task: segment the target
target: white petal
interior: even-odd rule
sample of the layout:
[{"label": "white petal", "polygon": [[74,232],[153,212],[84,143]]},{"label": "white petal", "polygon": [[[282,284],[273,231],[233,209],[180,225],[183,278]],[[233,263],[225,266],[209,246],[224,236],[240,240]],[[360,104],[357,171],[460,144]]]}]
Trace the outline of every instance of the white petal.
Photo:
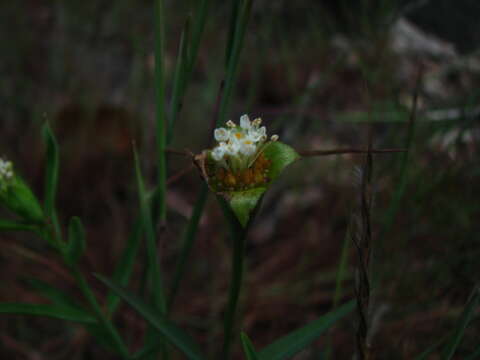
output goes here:
[{"label": "white petal", "polygon": [[247,130],[251,128],[251,123],[248,115],[246,114],[245,114],[240,117],[240,127],[243,129]]},{"label": "white petal", "polygon": [[221,147],[217,147],[213,149],[211,153],[212,156],[215,161],[219,161],[223,159],[225,153],[223,148]]},{"label": "white petal", "polygon": [[214,130],[214,137],[216,141],[220,142],[228,140],[229,136],[229,132],[224,128],[219,128]]}]

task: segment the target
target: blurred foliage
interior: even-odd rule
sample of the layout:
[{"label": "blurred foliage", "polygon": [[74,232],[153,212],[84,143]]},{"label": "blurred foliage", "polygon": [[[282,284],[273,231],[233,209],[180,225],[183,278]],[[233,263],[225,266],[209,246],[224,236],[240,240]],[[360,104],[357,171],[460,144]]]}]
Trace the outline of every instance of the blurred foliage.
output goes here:
[{"label": "blurred foliage", "polygon": [[[378,280],[373,289],[373,320],[372,341],[378,359],[411,359],[448,334],[460,315],[469,294],[478,279],[480,193],[479,142],[479,104],[478,13],[477,1],[322,1],[301,0],[295,1],[256,1],[240,66],[240,75],[229,119],[245,113],[263,117],[272,132],[297,149],[325,149],[366,146],[368,129],[372,125],[375,147],[404,147],[417,70],[423,68],[416,127],[408,169],[406,189],[396,212],[389,212],[402,174],[402,157],[395,155],[377,155],[374,159],[375,202],[373,210],[374,236],[372,273]],[[0,153],[14,161],[17,169],[42,196],[44,157],[39,128],[47,118],[58,135],[61,151],[59,210],[64,225],[72,215],[82,216],[88,237],[87,257],[80,265],[89,273],[111,274],[128,237],[137,208],[131,142],[135,141],[145,156],[145,177],[148,184],[154,180],[153,135],[153,22],[151,1],[0,1],[0,109]],[[293,165],[267,195],[247,243],[248,262],[247,283],[240,305],[245,317],[244,330],[259,348],[331,308],[335,292],[335,280],[343,240],[357,209],[359,156],[349,155],[304,160]],[[204,216],[184,285],[178,292],[174,315],[211,352],[222,330],[215,327],[225,304],[229,255],[219,208],[212,202]],[[212,7],[198,61],[176,128],[177,134],[171,147],[199,152],[206,142],[218,88],[223,76],[223,46],[227,31],[228,3],[217,1]],[[0,317],[1,358],[106,359],[107,355],[90,339],[82,328],[68,328],[56,321],[4,316]],[[55,284],[76,295],[71,278],[46,248],[26,235],[0,234],[1,301],[43,302],[26,280],[33,277]],[[200,179],[191,172],[169,183],[169,230],[162,244],[162,265],[171,276],[178,251],[180,234],[190,214]],[[407,19],[461,51],[450,57],[403,51],[395,47],[397,19]],[[167,1],[166,67],[170,92],[180,32],[193,1]],[[351,358],[355,320],[351,317],[331,331],[332,359]],[[135,350],[146,326],[126,307],[117,320]],[[480,330],[478,321],[472,321],[455,356],[465,358],[477,347]],[[353,298],[355,253],[349,248],[342,300]],[[323,359],[327,341],[320,341],[297,359]],[[169,175],[174,175],[191,164],[173,154],[169,159]],[[132,287],[142,289],[140,270],[135,269]],[[105,294],[105,289],[95,282],[98,293]],[[442,346],[431,357],[440,357]],[[140,261],[147,261],[143,249]]]}]

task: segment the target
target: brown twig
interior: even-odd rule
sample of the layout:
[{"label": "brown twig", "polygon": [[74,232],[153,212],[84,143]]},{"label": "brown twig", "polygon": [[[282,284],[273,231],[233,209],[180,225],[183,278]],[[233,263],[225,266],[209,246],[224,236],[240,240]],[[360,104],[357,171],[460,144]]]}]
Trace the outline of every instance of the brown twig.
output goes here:
[{"label": "brown twig", "polygon": [[189,173],[194,167],[194,166],[195,165],[191,164],[190,165],[184,168],[178,172],[167,179],[167,185],[170,185],[175,182],[181,178],[185,175]]},{"label": "brown twig", "polygon": [[349,148],[345,149],[321,150],[308,150],[298,151],[299,155],[306,157],[320,156],[348,154],[375,154],[394,153],[398,153],[407,151],[404,149],[358,149]]}]

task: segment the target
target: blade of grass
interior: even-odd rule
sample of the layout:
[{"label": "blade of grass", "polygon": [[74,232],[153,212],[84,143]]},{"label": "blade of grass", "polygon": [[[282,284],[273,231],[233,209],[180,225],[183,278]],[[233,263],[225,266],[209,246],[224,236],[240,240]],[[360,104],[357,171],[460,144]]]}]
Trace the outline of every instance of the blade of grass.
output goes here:
[{"label": "blade of grass", "polygon": [[230,19],[228,36],[225,57],[225,64],[228,68],[231,58],[237,26],[240,11],[241,11],[242,0],[233,0],[232,3]]},{"label": "blade of grass", "polygon": [[197,2],[197,7],[195,11],[195,21],[193,27],[192,38],[191,45],[189,53],[188,72],[188,78],[190,78],[192,72],[198,55],[198,51],[200,43],[208,16],[211,2],[211,0],[202,0]]},{"label": "blade of grass", "polygon": [[87,313],[78,309],[62,305],[29,304],[27,303],[0,303],[0,313],[37,316],[43,316],[80,323],[89,324],[96,324],[96,319]]},{"label": "blade of grass", "polygon": [[45,192],[44,207],[45,213],[52,223],[55,231],[54,244],[56,244],[60,247],[58,240],[61,235],[60,226],[56,212],[55,205],[58,184],[59,164],[59,154],[57,141],[47,121],[43,128],[43,137],[46,144],[46,161],[47,159],[45,177]]},{"label": "blade of grass", "polygon": [[184,274],[186,265],[191,252],[198,229],[199,224],[208,195],[208,188],[206,184],[203,184],[200,190],[190,219],[182,239],[181,251],[176,265],[175,272],[168,301],[168,309],[170,310],[173,304],[182,279]]},{"label": "blade of grass", "polygon": [[231,53],[227,53],[227,70],[223,97],[220,106],[219,115],[217,121],[217,126],[225,122],[227,112],[230,102],[234,86],[238,72],[238,65],[244,40],[246,29],[250,15],[253,0],[245,0],[241,2],[241,9],[236,15],[234,36],[230,38],[227,44],[227,49],[231,46]]},{"label": "blade of grass", "polygon": [[6,220],[0,219],[0,231],[30,231],[35,232],[39,231],[38,227],[33,225],[26,224],[14,222]]},{"label": "blade of grass", "polygon": [[450,339],[444,348],[443,353],[442,359],[448,360],[452,358],[456,350],[460,344],[463,337],[465,331],[480,303],[480,286],[476,285],[471,293],[460,318],[456,326]]},{"label": "blade of grass", "polygon": [[156,131],[157,153],[157,186],[159,195],[157,207],[158,207],[158,214],[160,222],[164,227],[166,219],[166,154],[165,152],[167,132],[167,126],[165,106],[165,87],[164,64],[164,38],[165,34],[164,11],[164,5],[163,0],[154,0],[154,18],[155,50],[154,54],[155,60],[155,86],[156,94],[155,98],[156,108]]},{"label": "blade of grass", "polygon": [[143,179],[141,172],[138,155],[135,149],[134,152],[137,184],[141,211],[141,218],[145,234],[148,260],[148,268],[151,275],[153,296],[153,302],[156,308],[164,314],[166,310],[166,306],[164,294],[163,283],[160,270],[160,266],[157,251],[153,221],[150,207],[148,202]]},{"label": "blade of grass", "polygon": [[242,332],[240,336],[241,336],[241,339],[244,351],[247,357],[247,360],[260,360],[260,358],[253,345],[246,333]]},{"label": "blade of grass", "polygon": [[170,116],[167,137],[167,144],[171,143],[173,135],[174,127],[178,115],[182,107],[182,102],[188,74],[188,56],[189,38],[191,17],[189,16],[182,31],[176,65],[174,74],[172,95]]},{"label": "blade of grass", "polygon": [[[122,257],[115,271],[113,278],[115,282],[123,286],[127,285],[133,270],[135,264],[135,260],[139,247],[141,238],[143,233],[142,225],[142,219],[137,219],[134,225],[133,230],[128,239],[127,244],[123,250]],[[116,293],[110,290],[107,296],[107,307],[109,315],[114,314],[120,303],[120,299]]]},{"label": "blade of grass", "polygon": [[150,324],[161,333],[173,344],[186,355],[188,359],[197,360],[201,360],[205,359],[201,353],[197,344],[191,339],[189,335],[180,328],[169,321],[155,308],[145,303],[139,298],[130,292],[103,276],[96,274],[97,278],[114,291],[125,301],[129,304]]},{"label": "blade of grass", "polygon": [[260,351],[260,358],[266,360],[281,360],[290,358],[314,341],[330,327],[353,310],[355,306],[355,301],[351,301],[330,312],[325,315],[301,328],[294,331],[287,335],[280,338]]},{"label": "blade of grass", "polygon": [[59,289],[56,288],[49,284],[37,279],[29,279],[28,281],[31,287],[46,298],[50,300],[53,304],[57,305],[66,306],[72,308],[77,308],[83,310],[76,301]]}]

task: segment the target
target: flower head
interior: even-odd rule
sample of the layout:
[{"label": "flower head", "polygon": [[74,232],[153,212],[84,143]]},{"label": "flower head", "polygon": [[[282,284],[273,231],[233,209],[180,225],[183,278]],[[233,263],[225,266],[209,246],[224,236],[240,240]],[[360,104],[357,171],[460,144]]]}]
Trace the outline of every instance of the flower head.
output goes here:
[{"label": "flower head", "polygon": [[[216,179],[216,187],[221,190],[234,190],[251,188],[268,182],[267,172],[269,165],[269,160],[264,157],[262,153],[267,143],[267,132],[265,126],[260,126],[262,121],[259,117],[251,121],[247,114],[241,116],[239,125],[230,120],[226,123],[226,127],[221,127],[214,130],[214,137],[218,144],[209,152],[210,156],[214,163],[208,177]],[[275,141],[279,138],[275,134],[271,140]]]},{"label": "flower head", "polygon": [[14,176],[13,167],[12,163],[9,161],[4,160],[0,158],[0,190],[5,190],[11,182]]}]

